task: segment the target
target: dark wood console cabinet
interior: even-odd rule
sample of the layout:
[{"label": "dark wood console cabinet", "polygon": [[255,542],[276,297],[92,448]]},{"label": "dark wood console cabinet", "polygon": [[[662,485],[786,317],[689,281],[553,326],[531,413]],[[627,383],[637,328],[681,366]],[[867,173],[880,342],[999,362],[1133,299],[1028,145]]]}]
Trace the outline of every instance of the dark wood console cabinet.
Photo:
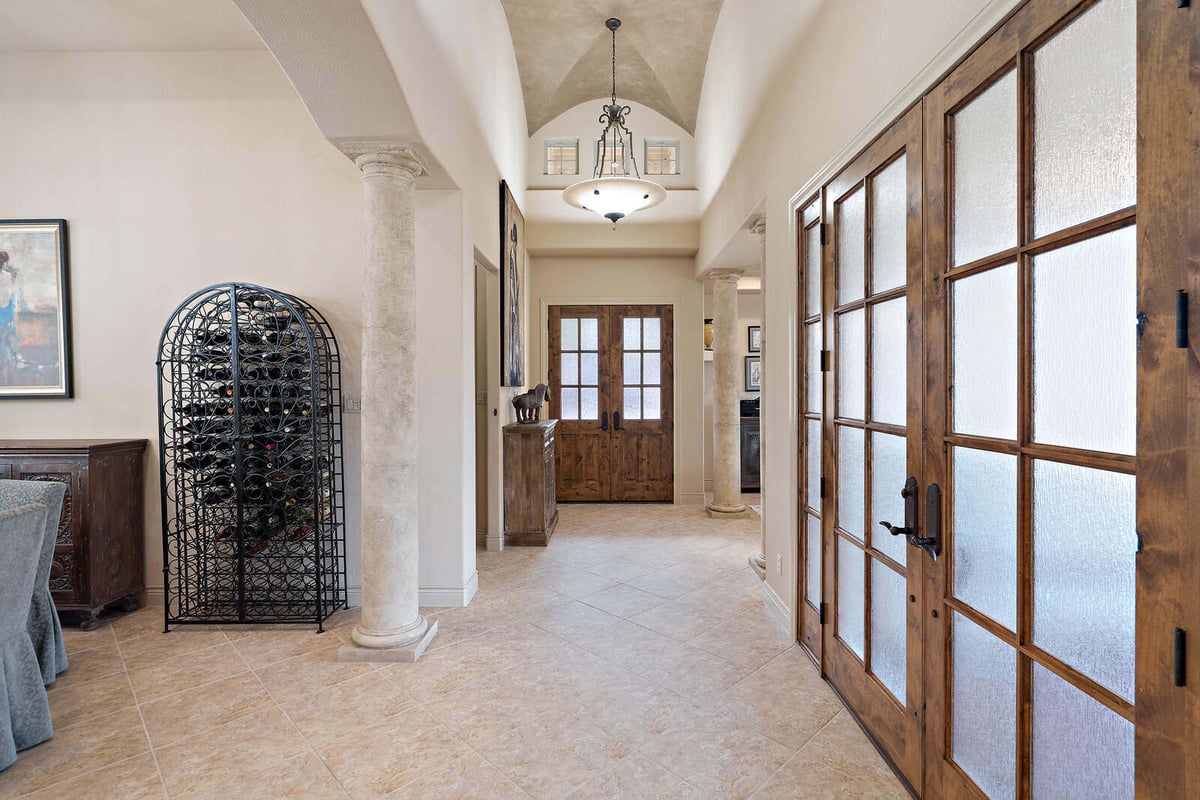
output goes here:
[{"label": "dark wood console cabinet", "polygon": [[743,492],[751,491],[755,492],[760,491],[760,454],[760,417],[741,417],[740,438],[741,462],[741,488]]},{"label": "dark wood console cabinet", "polygon": [[555,435],[557,419],[525,424],[511,424],[504,427],[504,540],[506,545],[526,545],[547,546],[558,522],[556,473],[555,468]]},{"label": "dark wood console cabinet", "polygon": [[97,626],[96,617],[105,606],[119,602],[124,611],[135,609],[145,588],[144,569],[144,456],[147,440],[0,440],[0,479],[58,481],[67,484],[50,579],[51,592],[58,611],[82,611],[81,629],[90,630]]}]

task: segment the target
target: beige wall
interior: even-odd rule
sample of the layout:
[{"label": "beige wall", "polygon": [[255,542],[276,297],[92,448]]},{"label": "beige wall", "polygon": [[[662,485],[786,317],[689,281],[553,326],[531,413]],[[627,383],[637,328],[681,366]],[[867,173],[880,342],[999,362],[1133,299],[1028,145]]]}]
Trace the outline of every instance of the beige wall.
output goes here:
[{"label": "beige wall", "polygon": [[[704,483],[706,491],[711,491],[714,479],[713,464],[714,441],[713,424],[713,411],[715,399],[715,362],[706,359],[703,363],[704,381]],[[739,357],[737,361],[740,370],[744,369],[744,358],[751,354],[748,350],[747,326],[762,325],[762,294],[758,291],[738,291],[738,306],[737,335]],[[760,392],[744,392],[744,373],[740,371],[737,377],[740,399],[753,399],[759,397]],[[713,295],[707,292],[704,297],[705,305],[703,316],[710,319],[713,315],[712,308]]]},{"label": "beige wall", "polygon": [[548,304],[626,303],[649,302],[674,305],[675,337],[675,503],[698,503],[703,501],[702,319],[703,287],[694,278],[694,260],[689,258],[616,257],[594,258],[566,258],[534,257],[531,262],[530,298],[531,310],[530,346],[531,372],[527,383],[548,383],[546,363],[548,322],[545,310]]}]

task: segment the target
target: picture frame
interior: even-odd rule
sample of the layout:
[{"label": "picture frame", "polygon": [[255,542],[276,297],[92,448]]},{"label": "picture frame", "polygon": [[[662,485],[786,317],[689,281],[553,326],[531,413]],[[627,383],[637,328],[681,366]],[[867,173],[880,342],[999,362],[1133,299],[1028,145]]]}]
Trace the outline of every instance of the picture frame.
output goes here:
[{"label": "picture frame", "polygon": [[524,218],[506,182],[502,180],[500,184],[500,304],[500,328],[501,386],[522,387],[524,383],[524,339],[523,304],[526,255]]},{"label": "picture frame", "polygon": [[0,219],[0,399],[73,398],[72,352],[67,221],[63,219]]},{"label": "picture frame", "polygon": [[744,368],[745,372],[745,392],[757,392],[761,391],[761,356],[746,356]]},{"label": "picture frame", "polygon": [[748,326],[747,351],[752,353],[761,352],[761,326]]}]

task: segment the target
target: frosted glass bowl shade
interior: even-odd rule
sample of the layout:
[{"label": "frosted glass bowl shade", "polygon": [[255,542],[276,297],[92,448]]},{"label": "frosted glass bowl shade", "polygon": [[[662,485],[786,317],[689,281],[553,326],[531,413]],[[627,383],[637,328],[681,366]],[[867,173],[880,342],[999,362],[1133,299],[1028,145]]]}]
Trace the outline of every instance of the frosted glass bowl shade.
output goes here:
[{"label": "frosted glass bowl shade", "polygon": [[579,182],[565,189],[562,196],[565,202],[575,207],[591,211],[615,223],[637,211],[656,206],[665,200],[667,193],[663,187],[654,182],[627,177],[606,177]]}]

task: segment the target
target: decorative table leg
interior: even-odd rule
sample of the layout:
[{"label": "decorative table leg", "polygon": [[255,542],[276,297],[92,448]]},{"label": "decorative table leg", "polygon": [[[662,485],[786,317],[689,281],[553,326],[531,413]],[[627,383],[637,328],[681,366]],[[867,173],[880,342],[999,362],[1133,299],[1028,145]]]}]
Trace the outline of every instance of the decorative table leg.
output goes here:
[{"label": "decorative table leg", "polygon": [[137,594],[132,594],[121,599],[117,604],[118,609],[123,612],[131,612],[140,608],[140,602]]},{"label": "decorative table leg", "polygon": [[81,613],[81,620],[79,624],[80,630],[87,632],[96,630],[100,625],[98,617],[103,607],[98,607]]}]

